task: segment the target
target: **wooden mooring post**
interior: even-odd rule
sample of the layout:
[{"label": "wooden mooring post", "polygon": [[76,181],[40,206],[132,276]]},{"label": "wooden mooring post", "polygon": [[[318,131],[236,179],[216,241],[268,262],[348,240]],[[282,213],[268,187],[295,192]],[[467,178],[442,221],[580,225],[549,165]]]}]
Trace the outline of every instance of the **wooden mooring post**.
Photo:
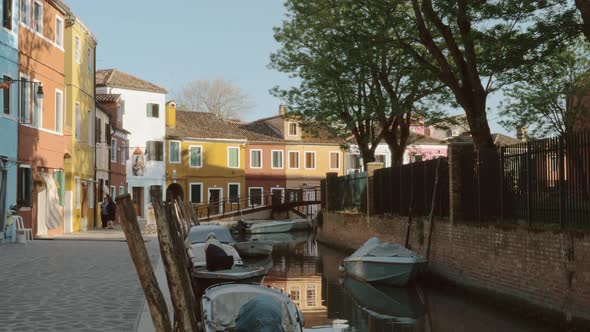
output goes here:
[{"label": "wooden mooring post", "polygon": [[431,207],[429,217],[429,233],[427,245],[426,250],[426,259],[429,259],[430,252],[431,246],[431,241],[433,232],[434,224],[434,212],[435,208],[439,182],[439,175],[441,160],[439,157],[437,160],[435,174],[435,179],[433,191],[432,196]]},{"label": "wooden mooring post", "polygon": [[165,300],[157,282],[137,220],[135,210],[129,193],[116,198],[117,207],[121,217],[121,223],[133,261],[149,307],[154,327],[159,332],[172,332],[172,328]]}]

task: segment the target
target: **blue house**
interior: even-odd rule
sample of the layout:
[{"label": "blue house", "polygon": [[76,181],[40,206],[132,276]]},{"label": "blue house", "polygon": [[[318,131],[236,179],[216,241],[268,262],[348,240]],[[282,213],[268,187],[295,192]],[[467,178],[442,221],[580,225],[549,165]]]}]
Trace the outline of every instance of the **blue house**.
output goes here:
[{"label": "blue house", "polygon": [[[18,125],[18,83],[2,84],[0,99],[0,231],[4,230],[5,216],[10,205],[16,204],[17,196],[17,173]],[[18,30],[19,26],[18,19],[18,0],[3,0],[1,6],[2,27],[0,27],[0,82],[4,83],[10,80],[19,80],[18,56]]]}]

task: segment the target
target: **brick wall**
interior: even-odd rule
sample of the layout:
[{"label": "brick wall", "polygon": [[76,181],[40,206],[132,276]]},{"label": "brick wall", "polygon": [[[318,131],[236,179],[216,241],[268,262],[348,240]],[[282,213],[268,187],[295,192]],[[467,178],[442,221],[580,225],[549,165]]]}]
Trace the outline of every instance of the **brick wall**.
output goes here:
[{"label": "brick wall", "polygon": [[[533,230],[519,226],[471,225],[440,220],[435,220],[432,238],[430,257],[430,267],[433,273],[451,281],[465,286],[493,292],[565,315],[590,320],[590,235],[555,231]],[[339,248],[356,249],[372,236],[377,236],[383,241],[405,242],[407,223],[407,217],[370,217],[370,221],[365,215],[324,212],[319,241]],[[415,219],[412,224],[410,239],[410,245],[413,250],[425,255],[428,240],[429,224],[426,219]]]}]

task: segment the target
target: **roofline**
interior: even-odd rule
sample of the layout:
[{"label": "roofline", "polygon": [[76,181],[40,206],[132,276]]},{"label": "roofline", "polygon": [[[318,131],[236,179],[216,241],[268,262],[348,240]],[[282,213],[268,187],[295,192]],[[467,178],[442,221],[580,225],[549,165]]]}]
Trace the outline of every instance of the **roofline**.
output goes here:
[{"label": "roofline", "polygon": [[247,139],[224,138],[209,138],[187,137],[181,137],[169,135],[165,135],[165,139],[172,140],[179,139],[177,140],[188,141],[204,141],[209,142],[207,141],[218,142],[232,142],[247,143]]},{"label": "roofline", "polygon": [[168,93],[166,89],[162,88],[161,89],[165,92],[156,91],[149,89],[150,90],[146,89],[135,88],[123,86],[112,84],[96,84],[96,87],[118,88],[122,89],[138,91],[149,92],[153,93],[166,94]]}]

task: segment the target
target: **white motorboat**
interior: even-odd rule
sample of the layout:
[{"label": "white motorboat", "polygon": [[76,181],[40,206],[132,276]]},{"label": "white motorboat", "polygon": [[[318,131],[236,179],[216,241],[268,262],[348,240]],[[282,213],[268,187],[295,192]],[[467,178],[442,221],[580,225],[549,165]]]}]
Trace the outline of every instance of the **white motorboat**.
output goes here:
[{"label": "white motorboat", "polygon": [[[272,252],[272,247],[273,243],[268,241],[252,241],[236,242],[232,236],[230,230],[225,226],[218,224],[208,224],[204,225],[193,226],[190,230],[186,242],[187,246],[189,247],[193,244],[203,243],[206,242],[209,234],[213,233],[218,241],[222,243],[228,254],[236,250],[239,255],[247,256],[270,255]],[[226,248],[229,246],[230,246],[236,249],[234,250]]]},{"label": "white motorboat", "polygon": [[301,230],[305,230],[311,228],[311,222],[306,219],[296,219],[292,220],[271,220],[254,223],[251,223],[249,227],[245,231],[251,234],[274,233],[283,233],[293,231]]},{"label": "white motorboat", "polygon": [[238,252],[242,256],[246,257],[261,256],[267,256],[271,255],[273,248],[273,243],[269,241],[264,241],[250,240],[252,241],[240,242],[236,242],[232,245]]},{"label": "white motorboat", "polygon": [[364,281],[386,284],[396,286],[404,286],[414,278],[427,262],[425,258],[411,251],[396,243],[380,243],[379,238],[373,237],[366,242],[363,246],[350,256],[344,259],[343,263],[344,271],[351,276]]},{"label": "white motorboat", "polygon": [[275,288],[253,284],[223,284],[211,287],[206,290],[201,298],[201,329],[206,332],[242,330],[241,331],[252,330],[263,325],[272,330],[291,332],[303,332],[303,318],[291,298],[281,291]]}]

